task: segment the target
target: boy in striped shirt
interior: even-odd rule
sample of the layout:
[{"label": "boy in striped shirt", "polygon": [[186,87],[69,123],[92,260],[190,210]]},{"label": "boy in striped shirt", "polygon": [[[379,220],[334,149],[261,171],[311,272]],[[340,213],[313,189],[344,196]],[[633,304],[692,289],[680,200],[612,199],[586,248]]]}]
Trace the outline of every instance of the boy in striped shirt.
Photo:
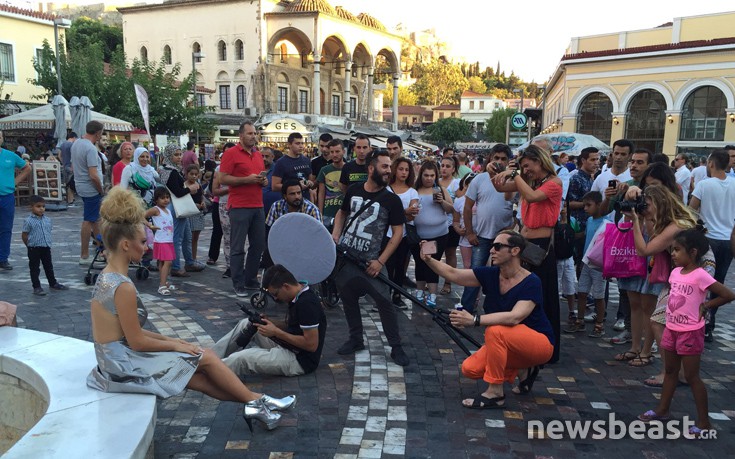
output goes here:
[{"label": "boy in striped shirt", "polygon": [[45,214],[45,201],[42,197],[35,195],[30,198],[31,213],[25,221],[22,230],[22,239],[27,248],[30,272],[34,295],[47,295],[41,286],[39,276],[41,262],[43,265],[44,271],[51,289],[56,290],[69,290],[66,286],[58,282],[54,274],[51,252],[52,239],[51,235],[52,227],[51,220]]}]

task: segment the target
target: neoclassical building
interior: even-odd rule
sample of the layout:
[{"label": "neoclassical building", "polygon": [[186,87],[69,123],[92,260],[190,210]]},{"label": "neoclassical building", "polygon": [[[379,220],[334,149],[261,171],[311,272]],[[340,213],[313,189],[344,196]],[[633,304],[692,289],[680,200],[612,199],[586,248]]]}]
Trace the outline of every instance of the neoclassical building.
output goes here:
[{"label": "neoclassical building", "polygon": [[735,11],[708,15],[676,18],[672,22],[650,29],[574,38],[548,83],[544,103],[543,128],[545,132],[575,132],[591,134],[608,143],[620,138],[629,138],[640,146],[671,155],[681,152],[705,154],[713,149],[735,142],[735,18]]},{"label": "neoclassical building", "polygon": [[[121,8],[125,51],[129,59],[162,60],[169,66],[181,62],[184,75],[195,68],[198,85],[217,89],[211,101],[203,94],[197,94],[199,103],[215,106],[223,128],[245,118],[272,119],[287,116],[301,121],[307,128],[327,124],[350,128],[357,122],[367,123],[376,119],[383,107],[375,107],[373,82],[376,72],[389,73],[395,82],[399,77],[401,37],[388,32],[382,24],[367,13],[354,14],[340,7],[333,7],[325,0],[178,0],[165,3]],[[392,112],[397,113],[397,94]]]}]

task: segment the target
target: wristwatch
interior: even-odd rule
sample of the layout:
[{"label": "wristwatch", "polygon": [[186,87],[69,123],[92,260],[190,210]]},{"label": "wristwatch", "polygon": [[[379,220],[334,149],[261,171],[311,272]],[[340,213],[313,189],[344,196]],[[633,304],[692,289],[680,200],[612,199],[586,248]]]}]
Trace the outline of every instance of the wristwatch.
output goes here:
[{"label": "wristwatch", "polygon": [[519,173],[517,169],[515,171],[514,169],[512,173],[511,171],[510,178],[513,179],[518,175],[519,175]]}]

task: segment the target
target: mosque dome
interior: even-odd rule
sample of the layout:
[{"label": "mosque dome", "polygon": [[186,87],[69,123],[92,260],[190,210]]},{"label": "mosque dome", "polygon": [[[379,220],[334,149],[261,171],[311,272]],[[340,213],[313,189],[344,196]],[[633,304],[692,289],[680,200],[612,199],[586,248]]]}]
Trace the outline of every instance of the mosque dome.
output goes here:
[{"label": "mosque dome", "polygon": [[377,30],[386,31],[386,27],[375,18],[366,13],[359,13],[358,18],[359,22],[369,27],[377,29]]},{"label": "mosque dome", "polygon": [[315,11],[332,15],[337,15],[335,9],[325,0],[296,0],[286,8],[286,12],[311,12]]},{"label": "mosque dome", "polygon": [[359,23],[360,22],[358,18],[350,12],[341,6],[337,6],[335,7],[336,13],[336,15],[341,18],[346,20]]}]

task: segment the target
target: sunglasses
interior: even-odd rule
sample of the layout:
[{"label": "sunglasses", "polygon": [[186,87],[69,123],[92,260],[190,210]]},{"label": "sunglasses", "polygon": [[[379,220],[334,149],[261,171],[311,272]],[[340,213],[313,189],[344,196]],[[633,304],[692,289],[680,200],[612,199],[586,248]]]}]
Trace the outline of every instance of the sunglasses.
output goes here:
[{"label": "sunglasses", "polygon": [[491,245],[491,246],[496,252],[501,250],[503,247],[511,249],[517,246],[496,242]]}]

